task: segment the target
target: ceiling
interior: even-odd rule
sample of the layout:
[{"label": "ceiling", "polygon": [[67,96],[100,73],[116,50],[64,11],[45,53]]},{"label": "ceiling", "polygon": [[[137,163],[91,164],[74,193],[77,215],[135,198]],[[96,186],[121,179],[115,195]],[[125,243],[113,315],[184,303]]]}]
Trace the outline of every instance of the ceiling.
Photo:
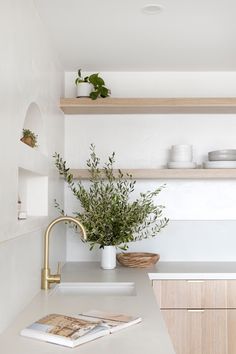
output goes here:
[{"label": "ceiling", "polygon": [[[226,71],[236,71],[236,0],[230,0],[115,0],[34,0],[39,13],[58,52],[65,71],[73,71],[81,67],[84,71]],[[154,15],[143,14],[142,7],[151,3],[163,5],[163,11]]]}]

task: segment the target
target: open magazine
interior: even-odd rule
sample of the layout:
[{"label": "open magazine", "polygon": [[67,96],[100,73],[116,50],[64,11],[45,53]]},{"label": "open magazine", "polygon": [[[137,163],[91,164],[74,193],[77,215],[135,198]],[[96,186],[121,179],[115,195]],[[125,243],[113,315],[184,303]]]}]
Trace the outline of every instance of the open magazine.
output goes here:
[{"label": "open magazine", "polygon": [[95,339],[109,334],[135,324],[141,322],[141,317],[133,317],[128,315],[113,313],[108,313],[96,310],[92,310],[72,317],[59,314],[50,314],[40,319],[29,326],[22,330],[20,334],[24,336],[68,347],[74,347]]}]

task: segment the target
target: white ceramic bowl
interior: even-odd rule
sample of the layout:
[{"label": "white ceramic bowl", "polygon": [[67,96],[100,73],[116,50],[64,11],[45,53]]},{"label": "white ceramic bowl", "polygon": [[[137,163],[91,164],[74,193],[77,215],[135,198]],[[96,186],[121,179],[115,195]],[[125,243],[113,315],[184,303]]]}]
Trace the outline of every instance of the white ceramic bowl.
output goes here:
[{"label": "white ceramic bowl", "polygon": [[209,161],[236,161],[236,154],[226,154],[210,155],[208,153],[208,157]]},{"label": "white ceramic bowl", "polygon": [[171,151],[171,161],[174,162],[192,162],[193,157],[192,152],[193,151],[184,152],[179,153]]},{"label": "white ceramic bowl", "polygon": [[223,154],[236,154],[236,149],[224,149],[222,150],[212,151],[208,153],[212,155]]},{"label": "white ceramic bowl", "polygon": [[171,162],[192,162],[193,156],[192,150],[192,146],[190,145],[173,145],[171,149],[170,158],[171,156]]},{"label": "white ceramic bowl", "polygon": [[174,151],[190,151],[188,150],[192,151],[192,145],[184,144],[179,144],[177,145],[172,145],[171,149]]}]

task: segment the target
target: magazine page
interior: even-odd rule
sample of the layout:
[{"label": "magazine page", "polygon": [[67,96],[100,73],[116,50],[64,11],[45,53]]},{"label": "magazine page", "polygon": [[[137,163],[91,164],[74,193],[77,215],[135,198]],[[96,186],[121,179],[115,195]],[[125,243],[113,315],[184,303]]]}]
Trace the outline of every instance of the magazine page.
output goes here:
[{"label": "magazine page", "polygon": [[73,317],[64,315],[56,314],[49,314],[29,326],[21,331],[21,335],[26,336],[59,344],[69,346],[74,346],[104,335],[107,334],[107,327],[103,325],[101,320],[96,320],[80,318],[79,316]]},{"label": "magazine page", "polygon": [[80,314],[81,315],[85,318],[89,318],[94,321],[102,321],[102,324],[109,327],[111,333],[115,331],[120,329],[125,328],[134,324],[141,322],[141,317],[136,317],[124,314],[118,313],[110,313],[97,310],[90,310],[90,311]]}]

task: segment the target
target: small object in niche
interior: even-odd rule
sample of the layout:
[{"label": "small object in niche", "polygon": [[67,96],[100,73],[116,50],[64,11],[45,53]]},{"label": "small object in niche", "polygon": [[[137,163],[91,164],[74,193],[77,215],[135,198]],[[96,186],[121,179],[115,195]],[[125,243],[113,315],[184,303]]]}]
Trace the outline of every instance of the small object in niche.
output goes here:
[{"label": "small object in niche", "polygon": [[160,255],[155,253],[151,253],[145,252],[141,253],[137,252],[132,252],[128,253],[121,253],[117,254],[117,259],[120,264],[127,267],[138,268],[145,268],[152,267],[160,259]]},{"label": "small object in niche", "polygon": [[21,211],[21,207],[22,203],[19,196],[18,197],[17,207],[18,213]]},{"label": "small object in niche", "polygon": [[27,219],[27,213],[24,211],[20,211],[18,214],[18,218],[19,220],[23,220]]},{"label": "small object in niche", "polygon": [[24,143],[33,148],[37,147],[38,146],[37,143],[38,136],[33,132],[29,129],[23,129],[22,135],[23,135],[21,139],[20,140]]}]

